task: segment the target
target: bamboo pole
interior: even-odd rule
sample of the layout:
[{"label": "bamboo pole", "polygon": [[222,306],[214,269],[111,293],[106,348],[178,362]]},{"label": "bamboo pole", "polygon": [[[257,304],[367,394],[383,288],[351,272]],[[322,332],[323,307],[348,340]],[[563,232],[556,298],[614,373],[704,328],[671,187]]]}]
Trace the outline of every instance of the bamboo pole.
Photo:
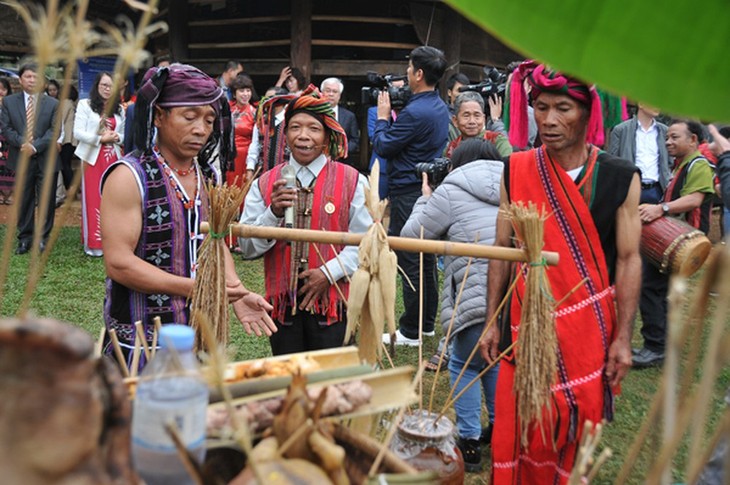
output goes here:
[{"label": "bamboo pole", "polygon": [[[666,354],[663,371],[666,379],[666,385],[663,409],[664,416],[663,429],[663,438],[665,442],[669,441],[674,434],[678,410],[677,401],[677,391],[681,345],[679,332],[683,322],[681,312],[684,295],[686,291],[686,280],[677,274],[670,282],[670,288],[668,297],[669,303],[669,310],[667,318],[667,331]],[[669,485],[672,479],[671,463],[667,462],[663,470],[660,482],[664,485]]]},{"label": "bamboo pole", "polygon": [[[423,339],[424,299],[424,279],[423,275],[424,263],[424,253],[420,251],[419,256],[419,303],[418,310],[419,314],[418,329],[418,361],[420,366],[423,367]],[[423,407],[423,383],[421,378],[419,381],[419,415]],[[420,231],[420,239],[424,240],[424,228],[421,224]]]},{"label": "bamboo pole", "polygon": [[[403,251],[494,259],[518,262],[528,262],[525,252],[520,249],[483,245],[479,244],[424,240],[412,238],[390,236],[386,238],[391,249]],[[232,226],[233,234],[238,237],[298,241],[314,243],[335,244],[357,246],[366,234],[326,231],[255,226],[236,224]],[[555,252],[543,251],[542,254],[548,265],[555,266],[559,261],[559,255]],[[204,221],[201,225],[201,232],[208,233],[208,224]]]},{"label": "bamboo pole", "polygon": [[[429,402],[428,412],[431,414],[436,387],[441,368],[448,346],[450,340],[454,322],[456,317],[470,269],[473,258],[469,258],[459,290],[453,307],[452,313],[447,330],[443,346],[439,356],[439,358],[433,381]],[[465,365],[463,370],[469,365]]]}]

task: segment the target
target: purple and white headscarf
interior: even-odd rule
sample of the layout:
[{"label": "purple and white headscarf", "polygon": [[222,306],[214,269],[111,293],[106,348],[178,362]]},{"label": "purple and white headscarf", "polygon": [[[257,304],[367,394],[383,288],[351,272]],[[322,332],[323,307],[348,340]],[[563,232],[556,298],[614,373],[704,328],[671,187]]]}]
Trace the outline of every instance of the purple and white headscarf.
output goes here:
[{"label": "purple and white headscarf", "polygon": [[192,106],[212,106],[216,114],[216,121],[212,135],[199,155],[198,160],[206,175],[210,175],[215,157],[219,157],[221,173],[233,169],[232,165],[235,158],[235,148],[229,103],[217,81],[194,66],[176,63],[166,67],[152,67],[146,72],[135,103],[135,121],[134,131],[135,143],[146,152],[153,149],[153,133],[154,107],[169,108]]}]

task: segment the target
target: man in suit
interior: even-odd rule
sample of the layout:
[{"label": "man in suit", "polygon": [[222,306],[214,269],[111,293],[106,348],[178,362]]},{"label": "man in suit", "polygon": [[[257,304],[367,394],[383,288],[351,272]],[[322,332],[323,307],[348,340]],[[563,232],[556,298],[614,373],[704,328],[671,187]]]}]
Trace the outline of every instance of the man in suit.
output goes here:
[{"label": "man in suit", "polygon": [[[41,202],[45,167],[48,160],[48,150],[56,150],[56,143],[52,143],[53,124],[58,104],[57,100],[42,93],[37,86],[37,67],[33,64],[27,63],[19,68],[19,81],[23,91],[4,98],[0,115],[0,122],[9,149],[8,164],[11,169],[17,170],[22,153],[29,156],[27,174],[19,205],[18,230],[18,245],[15,254],[25,254],[30,250],[34,235],[34,220],[36,200]],[[44,251],[46,241],[53,227],[55,204],[55,196],[49,196],[46,215],[39,250]],[[55,168],[50,175],[56,181],[59,169],[57,161],[58,157],[53,156],[51,160]],[[32,134],[26,134],[26,127],[30,123],[33,127]]]},{"label": "man in suit", "polygon": [[324,99],[328,101],[334,110],[336,119],[344,129],[347,137],[348,153],[347,157],[341,161],[353,165],[348,159],[356,162],[352,154],[359,151],[360,132],[357,121],[354,113],[343,107],[338,106],[344,87],[343,82],[338,78],[332,77],[324,80],[321,84],[320,88]]},{"label": "man in suit", "polygon": [[[660,111],[639,102],[636,116],[618,125],[612,130],[608,150],[609,154],[633,162],[641,171],[641,189],[640,204],[657,204],[661,202],[670,177],[669,157],[666,145],[667,126],[655,120]],[[667,290],[667,279],[646,259],[642,258],[643,269],[640,302],[640,312],[642,320],[642,331],[646,344],[643,349],[634,349],[633,364],[634,368],[642,368],[660,364],[663,358],[667,308],[666,294]]]}]

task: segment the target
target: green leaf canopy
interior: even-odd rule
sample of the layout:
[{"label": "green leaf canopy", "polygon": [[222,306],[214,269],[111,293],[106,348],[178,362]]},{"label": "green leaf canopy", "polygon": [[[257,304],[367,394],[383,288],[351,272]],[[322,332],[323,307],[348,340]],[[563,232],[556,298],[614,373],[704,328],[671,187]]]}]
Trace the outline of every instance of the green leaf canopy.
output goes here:
[{"label": "green leaf canopy", "polygon": [[695,117],[705,121],[730,121],[730,3],[726,0],[668,0],[661,2],[637,0],[447,0],[451,6],[514,49],[551,66],[633,100],[643,101],[672,114]]}]

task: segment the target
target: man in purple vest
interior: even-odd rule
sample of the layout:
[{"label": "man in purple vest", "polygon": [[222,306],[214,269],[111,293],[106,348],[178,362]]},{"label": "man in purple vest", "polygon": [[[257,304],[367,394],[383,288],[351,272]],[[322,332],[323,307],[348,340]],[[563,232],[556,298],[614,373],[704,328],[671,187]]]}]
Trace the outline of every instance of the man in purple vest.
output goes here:
[{"label": "man in purple vest", "polygon": [[[332,160],[347,157],[347,140],[344,130],[336,120],[331,105],[311,86],[302,95],[292,100],[286,108],[284,133],[291,155],[287,163],[278,165],[266,172],[253,184],[245,202],[241,223],[277,227],[285,225],[288,218],[294,228],[365,233],[373,221],[365,207],[365,179],[352,167]],[[345,302],[349,289],[346,279],[358,266],[357,248],[309,243],[240,238],[239,243],[245,258],[265,257],[266,298],[274,307],[272,314],[279,331],[269,338],[274,355],[342,346],[346,327]],[[284,166],[296,176],[287,183]],[[289,218],[285,217],[287,209],[292,209]]]},{"label": "man in purple vest", "polygon": [[[224,172],[235,150],[232,144],[230,113],[225,95],[216,81],[192,66],[174,64],[168,67],[150,69],[145,76],[137,98],[134,135],[136,146],[144,147],[109,167],[102,181],[101,228],[107,278],[107,289],[104,312],[106,327],[115,330],[125,351],[132,348],[136,337],[135,321],[142,321],[146,339],[151,342],[153,316],[160,316],[163,323],[189,323],[189,309],[187,301],[193,289],[198,250],[202,238],[199,231],[200,222],[207,219],[208,202],[204,189],[205,179],[220,180],[220,171],[213,164],[212,154],[220,154],[220,170]],[[226,252],[227,296],[247,332],[268,335],[277,329],[266,312],[272,308],[261,296],[248,291],[237,277],[231,256]]]}]

